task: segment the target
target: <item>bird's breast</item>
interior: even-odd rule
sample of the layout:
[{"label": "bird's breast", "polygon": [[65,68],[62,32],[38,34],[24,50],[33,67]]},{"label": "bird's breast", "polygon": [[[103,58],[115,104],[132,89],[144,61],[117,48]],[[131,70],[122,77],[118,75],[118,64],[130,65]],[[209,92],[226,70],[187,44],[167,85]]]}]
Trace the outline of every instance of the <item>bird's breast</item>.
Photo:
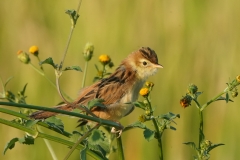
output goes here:
[{"label": "bird's breast", "polygon": [[121,99],[118,103],[112,104],[107,107],[107,111],[109,114],[109,119],[116,120],[118,121],[119,120],[123,117],[127,115],[133,111],[134,109],[134,105],[130,102],[135,102],[138,98],[139,92],[142,87],[144,83],[144,81],[138,81],[131,86],[130,86],[128,91],[126,91],[126,93]]}]

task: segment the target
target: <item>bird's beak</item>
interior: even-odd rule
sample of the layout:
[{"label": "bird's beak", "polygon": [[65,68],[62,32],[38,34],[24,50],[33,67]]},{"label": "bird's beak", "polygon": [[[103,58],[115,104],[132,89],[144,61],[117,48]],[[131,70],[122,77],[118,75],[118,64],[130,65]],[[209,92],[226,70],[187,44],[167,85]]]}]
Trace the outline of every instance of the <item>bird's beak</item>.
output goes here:
[{"label": "bird's beak", "polygon": [[164,67],[160,64],[155,64],[155,67],[158,68],[162,68]]}]

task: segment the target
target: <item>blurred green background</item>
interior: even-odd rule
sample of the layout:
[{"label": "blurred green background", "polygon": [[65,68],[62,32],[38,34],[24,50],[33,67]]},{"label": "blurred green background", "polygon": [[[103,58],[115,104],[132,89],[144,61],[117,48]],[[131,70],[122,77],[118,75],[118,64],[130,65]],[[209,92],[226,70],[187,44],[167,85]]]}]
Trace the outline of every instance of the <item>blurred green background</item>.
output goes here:
[{"label": "blurred green background", "polygon": [[[226,86],[226,82],[240,74],[239,65],[240,61],[240,1],[236,0],[221,1],[217,0],[166,0],[148,0],[115,1],[105,0],[98,1],[90,0],[83,0],[80,11],[80,17],[76,26],[64,66],[74,65],[85,66],[82,52],[86,42],[92,42],[95,46],[94,56],[89,65],[86,85],[92,84],[92,80],[96,73],[94,66],[100,54],[109,54],[116,66],[130,53],[143,46],[148,46],[155,50],[159,58],[159,63],[165,67],[150,79],[155,85],[152,95],[153,103],[156,108],[155,114],[164,114],[170,112],[181,114],[181,118],[176,120],[176,131],[168,130],[163,134],[164,156],[166,160],[178,159],[183,160],[191,159],[195,153],[187,146],[183,145],[183,142],[198,141],[198,113],[194,105],[185,109],[181,108],[179,100],[186,93],[186,89],[189,83],[195,83],[204,94],[199,98],[202,104],[222,91]],[[41,60],[52,56],[56,63],[60,62],[65,48],[70,28],[69,16],[64,13],[66,9],[76,9],[78,1],[46,1],[14,0],[10,1],[0,0],[0,76],[4,81],[11,76],[15,78],[8,84],[8,89],[16,93],[28,82],[26,93],[28,97],[26,103],[51,107],[61,101],[57,91],[41,76],[29,66],[22,63],[17,59],[17,50],[27,51],[31,45],[39,46]],[[216,102],[204,111],[205,128],[205,137],[214,143],[223,143],[227,145],[212,150],[211,159],[223,160],[228,159],[240,159],[239,151],[240,143],[239,115],[240,111],[240,101],[238,96],[234,103]],[[134,129],[122,135],[126,160],[136,159],[141,160],[154,160],[158,158],[156,141],[147,142],[143,137],[142,130]],[[21,160],[32,159],[39,160],[52,158],[42,139],[36,139],[35,145],[31,146],[17,144],[13,150],[7,151],[6,155],[0,154],[0,159],[7,160],[17,159]],[[70,71],[63,74],[60,84],[63,90],[72,97],[76,98],[81,87],[82,73]],[[11,138],[24,136],[24,132],[0,124],[1,139],[0,151],[3,151],[5,145]],[[64,116],[59,117],[64,120],[66,131],[75,130],[77,119]],[[60,145],[53,142],[53,146],[59,159],[63,159],[69,150],[66,146]],[[124,126],[135,121],[142,112],[140,109],[136,109],[133,113],[121,121]],[[55,77],[53,69],[49,66],[45,66],[46,74],[54,81]],[[70,159],[78,159],[80,153],[76,150]],[[12,120],[13,117],[0,113],[1,118]],[[37,64],[37,60],[32,58],[33,63]],[[114,154],[109,159],[116,159]]]}]

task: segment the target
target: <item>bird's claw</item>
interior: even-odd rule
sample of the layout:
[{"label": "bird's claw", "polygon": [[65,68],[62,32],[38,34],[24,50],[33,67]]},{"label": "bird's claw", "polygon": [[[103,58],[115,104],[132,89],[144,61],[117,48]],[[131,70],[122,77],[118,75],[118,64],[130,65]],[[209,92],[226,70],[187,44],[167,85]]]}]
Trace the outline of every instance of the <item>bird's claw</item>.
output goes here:
[{"label": "bird's claw", "polygon": [[111,133],[118,133],[117,139],[118,138],[120,137],[122,133],[122,129],[117,130],[115,129],[117,128],[113,127],[112,126]]}]

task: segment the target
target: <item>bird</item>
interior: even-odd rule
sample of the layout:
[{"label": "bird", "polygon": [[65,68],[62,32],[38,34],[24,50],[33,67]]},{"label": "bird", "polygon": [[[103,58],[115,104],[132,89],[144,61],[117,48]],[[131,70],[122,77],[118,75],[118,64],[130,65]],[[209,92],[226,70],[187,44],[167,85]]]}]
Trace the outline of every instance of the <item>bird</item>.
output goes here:
[{"label": "bird", "polygon": [[[87,105],[90,100],[96,99],[102,99],[105,101],[101,102],[107,107],[94,107],[89,111],[99,118],[113,121],[119,123],[120,119],[130,114],[134,109],[134,105],[130,102],[135,102],[138,98],[139,92],[148,78],[156,73],[159,69],[164,67],[158,63],[158,59],[157,55],[154,50],[153,50],[148,47],[142,47],[139,49],[129,54],[120,64],[113,73],[106,78],[104,78],[87,87],[81,89],[78,97],[73,103],[69,104],[65,104],[58,106],[54,107],[61,110],[71,111],[76,108],[80,105]],[[57,115],[57,113],[46,111],[37,111],[30,115],[31,118],[38,119],[45,119]],[[113,127],[111,131],[113,133],[119,132],[120,136],[123,129],[117,130]],[[88,122],[87,120],[83,120],[84,124]]]}]

